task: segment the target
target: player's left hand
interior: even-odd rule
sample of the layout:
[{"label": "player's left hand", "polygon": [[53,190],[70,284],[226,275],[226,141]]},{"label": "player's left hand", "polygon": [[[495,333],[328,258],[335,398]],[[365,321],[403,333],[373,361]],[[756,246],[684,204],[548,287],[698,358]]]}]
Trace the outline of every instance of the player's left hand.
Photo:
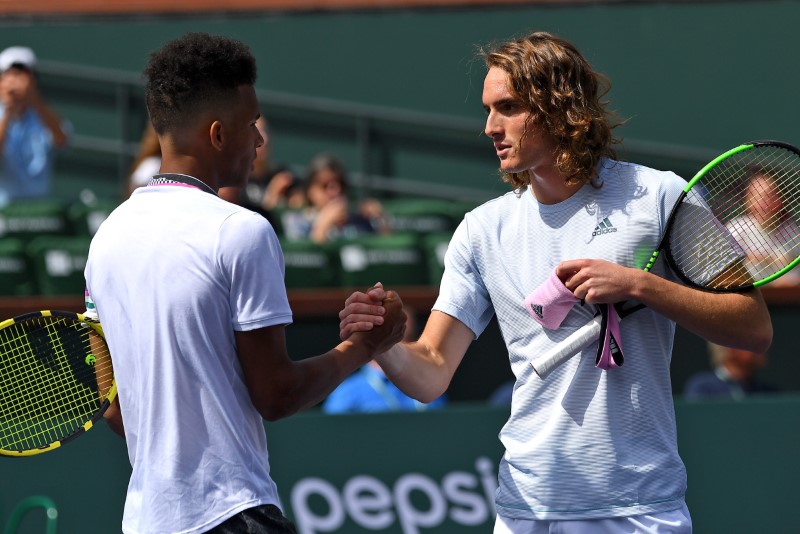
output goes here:
[{"label": "player's left hand", "polygon": [[372,355],[382,354],[404,339],[407,322],[407,317],[403,307],[403,303],[395,291],[387,291],[381,307],[385,309],[382,318],[382,324],[373,326],[369,331],[354,332],[351,338],[355,341],[362,341],[371,347]]},{"label": "player's left hand", "polygon": [[632,290],[639,276],[646,273],[641,270],[624,267],[608,261],[596,259],[579,259],[563,261],[556,268],[556,274],[576,297],[590,304],[616,303],[630,299],[632,295]]}]

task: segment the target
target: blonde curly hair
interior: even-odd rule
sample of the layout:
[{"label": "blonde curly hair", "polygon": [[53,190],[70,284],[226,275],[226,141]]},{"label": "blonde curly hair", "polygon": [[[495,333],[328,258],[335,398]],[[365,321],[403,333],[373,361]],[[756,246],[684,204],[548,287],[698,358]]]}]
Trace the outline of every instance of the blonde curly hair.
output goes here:
[{"label": "blonde curly hair", "polygon": [[[617,158],[613,145],[620,142],[612,136],[612,130],[621,124],[611,112],[606,110],[607,102],[602,100],[610,88],[609,79],[594,70],[573,44],[545,32],[536,32],[524,37],[503,43],[490,50],[479,50],[487,68],[497,67],[506,72],[509,78],[509,90],[515,98],[526,106],[530,112],[523,138],[528,134],[530,125],[534,124],[552,137],[556,145],[556,167],[566,178],[566,184],[573,185],[593,180],[597,174],[597,165],[602,157]],[[528,171],[517,173],[505,173],[502,178],[516,190],[521,190],[530,183]]]}]

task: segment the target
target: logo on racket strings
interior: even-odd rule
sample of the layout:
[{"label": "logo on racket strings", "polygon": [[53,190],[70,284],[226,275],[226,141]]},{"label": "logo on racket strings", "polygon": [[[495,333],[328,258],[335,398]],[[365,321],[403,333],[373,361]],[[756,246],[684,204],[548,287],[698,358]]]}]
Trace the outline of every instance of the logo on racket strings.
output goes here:
[{"label": "logo on racket strings", "polygon": [[96,357],[92,354],[88,354],[85,359],[85,363],[90,366],[94,366],[96,362]]}]

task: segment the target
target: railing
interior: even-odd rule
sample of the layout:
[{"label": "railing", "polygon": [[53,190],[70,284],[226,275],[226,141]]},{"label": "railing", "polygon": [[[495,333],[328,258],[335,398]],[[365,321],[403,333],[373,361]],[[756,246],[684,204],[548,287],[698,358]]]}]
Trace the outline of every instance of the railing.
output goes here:
[{"label": "railing", "polygon": [[[420,195],[423,183],[425,196],[440,198],[482,201],[496,195],[485,189],[427,181],[400,176],[383,176],[370,169],[376,131],[387,125],[414,128],[432,141],[441,142],[449,137],[453,143],[474,143],[478,153],[488,152],[486,140],[475,134],[483,130],[483,120],[476,118],[469,118],[365,104],[258,89],[256,95],[263,106],[290,112],[313,113],[320,123],[343,119],[350,122],[356,145],[357,163],[351,175],[357,190],[371,194],[386,193]],[[144,111],[141,105],[144,83],[141,75],[128,71],[50,61],[40,61],[39,70],[42,77],[51,82],[51,91],[59,92],[58,80],[94,88],[103,87],[113,94],[118,121],[116,139],[78,133],[73,136],[72,148],[88,153],[115,157],[120,185],[126,179],[133,158],[138,148],[139,136],[133,133],[132,125],[140,122]],[[659,142],[625,139],[623,152],[626,159],[647,163],[652,160],[672,162],[671,169],[691,171],[717,156],[718,152],[713,150]]]}]

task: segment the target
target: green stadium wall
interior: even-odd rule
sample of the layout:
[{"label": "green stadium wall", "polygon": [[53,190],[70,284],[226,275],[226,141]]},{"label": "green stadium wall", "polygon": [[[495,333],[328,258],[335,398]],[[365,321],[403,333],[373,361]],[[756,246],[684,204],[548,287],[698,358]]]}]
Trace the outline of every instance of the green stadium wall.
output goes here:
[{"label": "green stadium wall", "polygon": [[[311,411],[279,422],[266,424],[272,470],[285,510],[298,524],[300,534],[328,533],[361,534],[376,532],[387,534],[461,534],[490,532],[494,517],[493,496],[498,462],[503,450],[496,436],[507,416],[507,410],[474,405],[433,412],[330,416]],[[800,459],[795,450],[800,438],[800,397],[785,396],[733,402],[676,403],[680,451],[688,470],[687,502],[698,534],[797,533],[795,507]],[[12,506],[28,495],[45,495],[53,499],[59,511],[59,532],[95,534],[119,533],[126,488],[130,469],[123,441],[102,424],[84,436],[52,452],[25,458],[0,458],[3,488],[0,497],[0,526],[4,523]],[[19,534],[43,533],[44,513],[38,510],[28,513]]]},{"label": "green stadium wall", "polygon": [[[20,44],[32,46],[43,60],[140,73],[151,50],[189,30],[230,35],[249,43],[259,61],[259,89],[476,120],[474,134],[445,135],[425,127],[399,126],[384,129],[371,141],[378,147],[368,158],[369,171],[381,176],[398,176],[428,184],[453,184],[480,189],[489,197],[506,190],[495,174],[496,160],[480,131],[483,66],[475,58],[476,47],[536,29],[549,31],[575,41],[597,69],[612,78],[611,105],[628,122],[618,133],[633,146],[637,141],[675,147],[690,160],[644,155],[631,148],[630,158],[688,175],[704,161],[690,152],[715,153],[742,142],[765,137],[800,143],[797,127],[800,111],[795,101],[800,72],[786,61],[800,46],[800,1],[633,2],[481,7],[249,13],[202,15],[5,18],[0,21],[0,47]],[[273,120],[275,158],[299,166],[320,150],[339,152],[354,170],[364,165],[355,150],[355,122],[348,118],[320,122],[318,114],[272,106],[262,111]],[[94,84],[82,85],[54,82],[46,91],[79,133],[114,140],[125,130],[129,139],[138,138],[144,119],[123,125],[115,107],[117,96]],[[85,184],[104,194],[118,193],[115,159],[66,151],[60,159],[58,193],[68,195]]]}]

